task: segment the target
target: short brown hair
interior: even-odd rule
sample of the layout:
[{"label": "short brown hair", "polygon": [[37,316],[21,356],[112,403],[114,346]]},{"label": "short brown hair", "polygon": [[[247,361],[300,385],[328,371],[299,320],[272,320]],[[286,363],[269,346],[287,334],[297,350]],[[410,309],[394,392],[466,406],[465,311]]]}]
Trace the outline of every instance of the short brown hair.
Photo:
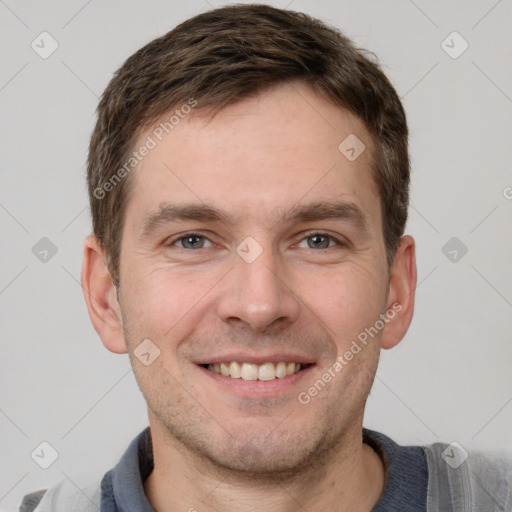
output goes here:
[{"label": "short brown hair", "polygon": [[[408,131],[405,114],[398,95],[374,59],[365,51],[356,48],[339,30],[303,13],[284,10],[261,4],[225,6],[203,13],[185,21],[163,36],[152,41],[130,56],[113,77],[103,94],[97,109],[98,119],[90,141],[87,172],[87,179],[94,233],[106,253],[110,272],[115,285],[119,285],[119,260],[125,208],[129,193],[129,178],[107,187],[127,159],[141,131],[175,107],[188,102],[193,98],[201,109],[217,110],[255,94],[268,87],[291,80],[300,80],[312,86],[317,93],[334,104],[347,109],[363,121],[373,140],[374,177],[381,199],[383,229],[388,265],[392,263],[406,224],[410,174],[408,150]],[[97,192],[108,188],[108,194]]]}]

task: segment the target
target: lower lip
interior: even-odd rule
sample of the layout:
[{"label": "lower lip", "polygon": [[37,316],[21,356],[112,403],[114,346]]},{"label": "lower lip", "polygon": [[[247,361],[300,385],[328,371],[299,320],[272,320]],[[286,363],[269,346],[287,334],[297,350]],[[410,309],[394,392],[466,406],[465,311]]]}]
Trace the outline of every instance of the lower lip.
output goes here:
[{"label": "lower lip", "polygon": [[201,366],[197,366],[200,371],[219,386],[243,398],[268,398],[280,396],[288,391],[306,378],[315,365],[311,364],[310,366],[298,372],[283,378],[276,378],[270,381],[250,380],[244,380],[240,378],[235,378],[227,377],[209,370]]}]

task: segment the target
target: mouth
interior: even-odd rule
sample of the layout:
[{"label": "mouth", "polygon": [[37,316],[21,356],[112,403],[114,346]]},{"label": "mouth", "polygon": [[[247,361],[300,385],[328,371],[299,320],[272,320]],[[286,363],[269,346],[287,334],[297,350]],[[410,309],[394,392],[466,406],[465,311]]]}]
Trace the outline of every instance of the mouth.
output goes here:
[{"label": "mouth", "polygon": [[273,381],[279,379],[284,379],[305,370],[315,363],[310,363],[288,362],[284,361],[276,362],[266,362],[262,364],[234,361],[227,361],[225,362],[200,364],[200,366],[213,373],[218,374],[229,379],[240,379],[246,381]]}]

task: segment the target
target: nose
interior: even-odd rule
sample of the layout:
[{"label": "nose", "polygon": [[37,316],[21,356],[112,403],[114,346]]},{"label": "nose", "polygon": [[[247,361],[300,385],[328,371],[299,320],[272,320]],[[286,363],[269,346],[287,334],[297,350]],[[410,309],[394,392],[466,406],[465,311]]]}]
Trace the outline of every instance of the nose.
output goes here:
[{"label": "nose", "polygon": [[222,321],[239,327],[244,323],[256,332],[265,332],[280,323],[292,323],[297,320],[300,310],[300,301],[294,292],[292,281],[278,268],[283,266],[281,262],[277,262],[272,250],[266,248],[255,261],[249,262],[235,254],[234,268],[223,281],[223,286],[217,310],[217,314]]}]

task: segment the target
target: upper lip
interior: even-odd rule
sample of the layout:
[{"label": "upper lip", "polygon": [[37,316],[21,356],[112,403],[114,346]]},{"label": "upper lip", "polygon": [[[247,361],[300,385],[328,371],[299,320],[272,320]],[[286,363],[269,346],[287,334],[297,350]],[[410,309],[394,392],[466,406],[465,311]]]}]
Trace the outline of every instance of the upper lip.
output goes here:
[{"label": "upper lip", "polygon": [[315,362],[311,358],[287,352],[278,353],[280,352],[251,354],[239,352],[230,353],[216,356],[203,358],[195,363],[199,365],[210,364],[217,364],[235,361],[237,362],[261,365],[269,362],[274,363],[284,362],[287,363],[291,362],[303,364],[311,364]]}]

